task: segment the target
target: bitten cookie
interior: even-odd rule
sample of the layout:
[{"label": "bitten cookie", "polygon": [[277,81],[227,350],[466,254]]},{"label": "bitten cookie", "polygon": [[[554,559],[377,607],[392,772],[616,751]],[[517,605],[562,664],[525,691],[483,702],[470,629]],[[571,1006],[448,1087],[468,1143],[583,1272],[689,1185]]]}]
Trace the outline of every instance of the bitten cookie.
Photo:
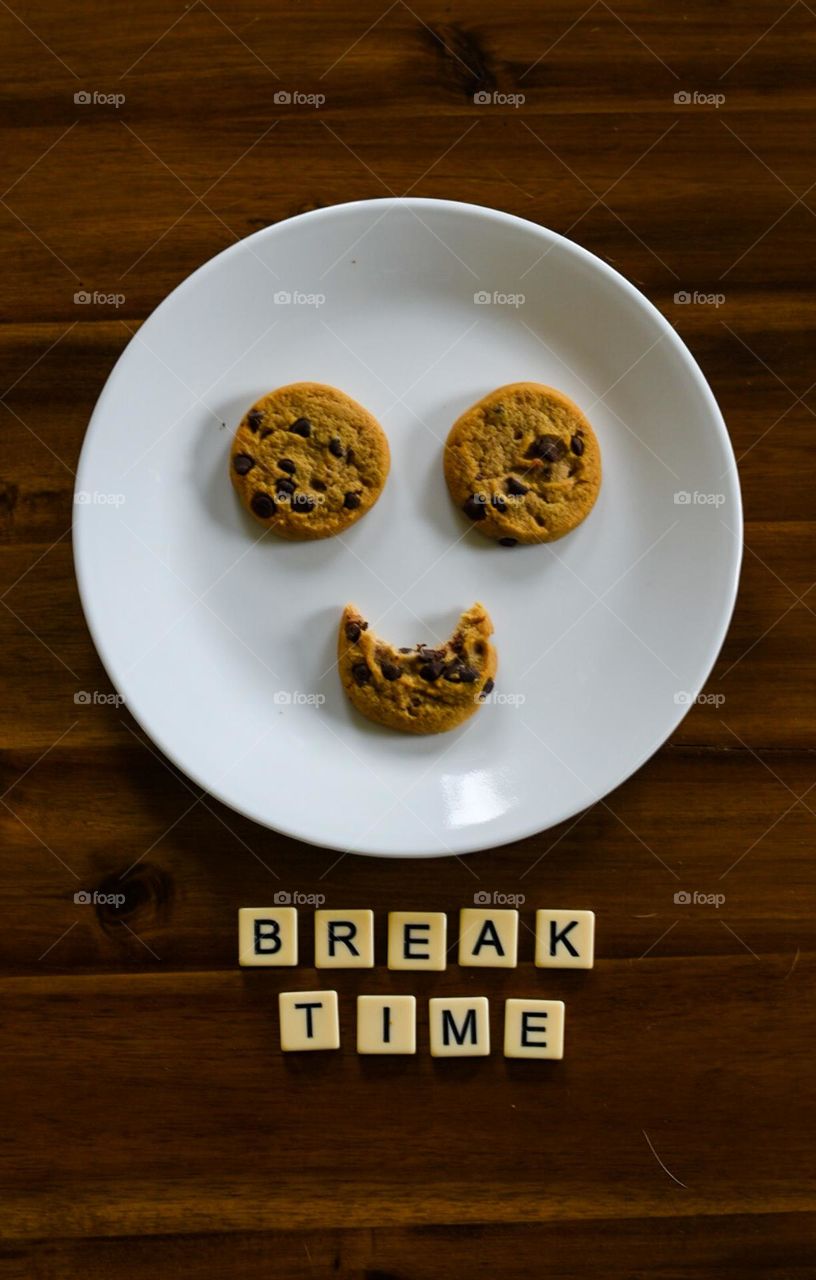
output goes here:
[{"label": "bitten cookie", "polygon": [[236,431],[229,460],[232,483],[249,513],[278,536],[292,540],[318,539],[333,536],[356,522],[373,506],[382,491],[390,465],[389,445],[381,426],[371,414],[343,392],[326,385],[305,382],[287,385],[264,396],[246,413]]},{"label": "bitten cookie", "polygon": [[423,644],[397,650],[376,636],[355,607],[347,604],[342,616],[338,640],[338,666],[341,682],[352,704],[368,719],[397,730],[417,734],[439,733],[455,728],[471,716],[493,689],[497,663],[496,652],[489,639],[494,627],[483,605],[477,603],[463,613],[452,637],[445,645],[434,649]]},{"label": "bitten cookie", "polygon": [[444,458],[445,476],[452,499],[480,532],[505,544],[551,542],[570,532],[586,518],[595,503],[601,483],[601,462],[599,444],[589,422],[574,403],[557,390],[537,383],[523,382],[500,387],[465,411],[452,427],[446,443]]}]

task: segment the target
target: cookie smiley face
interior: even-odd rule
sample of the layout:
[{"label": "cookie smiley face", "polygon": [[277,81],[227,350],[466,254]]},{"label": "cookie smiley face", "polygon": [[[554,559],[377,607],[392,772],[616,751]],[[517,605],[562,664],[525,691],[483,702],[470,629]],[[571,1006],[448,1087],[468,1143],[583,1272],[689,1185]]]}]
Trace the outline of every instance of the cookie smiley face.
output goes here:
[{"label": "cookie smiley face", "polygon": [[[593,429],[578,407],[562,393],[541,384],[526,382],[500,387],[468,409],[451,428],[444,452],[445,477],[454,502],[480,532],[506,546],[554,541],[585,520],[596,500],[601,480],[600,450]],[[281,537],[289,540],[322,539],[339,533],[361,518],[379,498],[390,466],[388,441],[376,420],[361,406],[337,389],[317,383],[296,383],[267,394],[247,411],[235,434],[230,459],[231,481],[251,516]],[[446,644],[395,648],[376,635],[354,605],[346,605],[340,621],[337,664],[342,686],[354,707],[370,721],[413,735],[450,731],[470,718],[493,690],[497,664],[492,623],[485,607],[477,602],[463,614]]]},{"label": "cookie smiley face", "polygon": [[446,443],[444,459],[445,476],[452,499],[479,532],[507,546],[555,541],[574,529],[586,518],[595,503],[601,483],[600,449],[591,425],[578,407],[561,392],[541,384],[524,382],[498,388],[465,412],[452,427]]},{"label": "cookie smiley face", "polygon": [[490,642],[493,626],[485,607],[478,603],[462,614],[451,639],[436,648],[424,644],[396,649],[373,633],[367,622],[353,605],[346,605],[341,619],[338,638],[338,666],[341,682],[350,701],[367,719],[404,732],[419,734],[439,733],[455,728],[471,716],[492,692],[497,665],[496,651]]},{"label": "cookie smiley face", "polygon": [[331,537],[354,524],[374,505],[382,491],[391,464],[387,439],[376,419],[358,403],[335,388],[317,383],[298,383],[283,387],[261,398],[245,415],[235,434],[230,457],[230,478],[245,508],[258,521],[280,537],[291,540],[310,540]]}]

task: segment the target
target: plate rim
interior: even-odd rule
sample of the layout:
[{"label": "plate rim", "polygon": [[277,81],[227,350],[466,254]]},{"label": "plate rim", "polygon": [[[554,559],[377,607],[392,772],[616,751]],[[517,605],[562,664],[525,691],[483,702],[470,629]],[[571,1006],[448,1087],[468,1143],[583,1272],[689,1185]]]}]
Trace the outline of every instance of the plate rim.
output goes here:
[{"label": "plate rim", "polygon": [[702,666],[703,674],[689,691],[689,703],[679,707],[676,717],[636,760],[619,773],[609,787],[580,805],[569,805],[544,826],[516,823],[514,832],[497,844],[494,838],[478,838],[474,830],[465,849],[420,850],[353,849],[312,838],[288,826],[272,822],[241,807],[189,767],[149,723],[151,717],[129,699],[112,670],[115,659],[101,637],[101,624],[95,610],[89,572],[80,549],[86,517],[84,504],[77,501],[77,494],[87,489],[83,479],[108,400],[133,342],[139,335],[133,335],[113,365],[98,396],[86,428],[77,464],[72,516],[72,558],[83,615],[100,662],[130,715],[170,764],[217,802],[261,827],[311,847],[366,857],[416,859],[465,856],[487,850],[500,849],[550,830],[593,807],[635,775],[675,733],[709,679],[728,634],[737,600],[744,548],[744,517],[738,465],[725,420],[713,391],[697,360],[674,326],[640,289],[602,258],[562,234],[523,217],[477,203],[425,197],[380,197],[366,200],[346,201],[307,211],[263,227],[214,254],[182,279],[142,321],[139,333],[221,259],[237,254],[248,243],[273,236],[299,222],[330,219],[343,211],[410,207],[420,210],[447,210],[532,232],[566,251],[619,287],[648,316],[671,345],[707,403],[728,463],[722,477],[735,510],[734,553],[716,632]]}]

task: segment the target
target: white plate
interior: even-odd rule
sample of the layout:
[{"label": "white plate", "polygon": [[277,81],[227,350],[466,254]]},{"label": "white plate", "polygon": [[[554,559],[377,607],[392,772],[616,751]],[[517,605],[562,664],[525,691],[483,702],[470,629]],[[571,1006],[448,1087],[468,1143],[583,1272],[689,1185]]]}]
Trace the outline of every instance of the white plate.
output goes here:
[{"label": "white plate", "polygon": [[[711,670],[732,612],[740,565],[741,509],[736,467],[723,420],[698,367],[674,330],[643,296],[602,261],[556,234],[501,212],[458,203],[410,199],[362,202],[316,211],[266,229],[218,255],[177,288],[140,329],[112,373],[94,412],[79,463],[74,545],[82,602],[100,656],[133,715],[170,759],[217,798],[261,823],[318,845],[369,854],[422,856],[467,852],[515,840],[569,818],[619,785],[657,749],[680,721]],[[447,498],[441,448],[452,421],[496,385],[538,380],[562,389],[586,411],[601,441],[605,478],[597,506],[581,528],[553,546],[502,548],[475,533]],[[391,441],[392,469],[380,502],[342,539],[289,544],[261,531],[239,508],[227,476],[231,432],[248,405],[270,388],[300,379],[335,384],[378,416]],[[380,633],[399,645],[447,637],[461,610],[479,598],[494,618],[500,667],[495,696],[462,729],[435,738],[403,736],[364,722],[347,704],[332,663],[341,606],[353,600]]]}]

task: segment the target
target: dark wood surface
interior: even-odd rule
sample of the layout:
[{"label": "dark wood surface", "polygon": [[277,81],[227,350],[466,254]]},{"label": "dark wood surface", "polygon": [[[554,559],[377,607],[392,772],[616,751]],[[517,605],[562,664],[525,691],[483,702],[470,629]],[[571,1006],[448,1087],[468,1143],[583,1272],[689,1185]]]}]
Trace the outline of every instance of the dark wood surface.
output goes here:
[{"label": "dark wood surface", "polygon": [[[0,1275],[28,1277],[295,1276],[814,1277],[814,888],[816,698],[814,274],[816,13],[802,1],[680,5],[467,0],[463,3],[196,3],[17,0],[0,8],[4,63],[0,158],[3,253],[0,625],[3,680],[0,761],[4,918],[0,947],[4,1039]],[[342,858],[279,837],[220,807],[163,761],[124,711],[74,703],[78,689],[110,690],[82,619],[70,558],[73,473],[89,413],[111,367],[140,322],[187,273],[240,236],[314,206],[407,191],[498,206],[564,232],[623,271],[672,320],[700,362],[725,412],[740,466],[747,515],[745,564],[736,615],[708,688],[726,701],[694,708],[670,742],[628,783],[573,823],[500,851],[418,863]],[[263,902],[280,886],[376,909],[380,957],[387,909],[415,905],[454,912],[480,888],[526,894],[525,924],[538,903],[590,906],[598,913],[598,967],[590,974],[554,974],[547,991],[568,1003],[568,1050],[563,1064],[431,1061],[422,1013],[416,1059],[362,1060],[351,1049],[356,974],[340,974],[342,1053],[282,1059],[275,1020],[279,976],[236,969],[236,908]],[[518,972],[366,975],[365,990],[417,993],[488,990],[496,1034],[502,997],[538,990],[525,928]],[[109,888],[136,859],[121,912],[74,905],[76,887]],[[522,107],[475,107],[478,89],[525,94]],[[327,96],[320,110],[274,103],[279,88]],[[721,908],[674,904],[679,889],[726,894]],[[77,290],[125,294],[122,305],[76,305]],[[722,306],[675,303],[679,290],[724,294]],[[77,91],[126,95],[120,106],[74,103]],[[720,106],[675,103],[677,91],[726,95]],[[308,946],[297,985],[314,980]]]}]

